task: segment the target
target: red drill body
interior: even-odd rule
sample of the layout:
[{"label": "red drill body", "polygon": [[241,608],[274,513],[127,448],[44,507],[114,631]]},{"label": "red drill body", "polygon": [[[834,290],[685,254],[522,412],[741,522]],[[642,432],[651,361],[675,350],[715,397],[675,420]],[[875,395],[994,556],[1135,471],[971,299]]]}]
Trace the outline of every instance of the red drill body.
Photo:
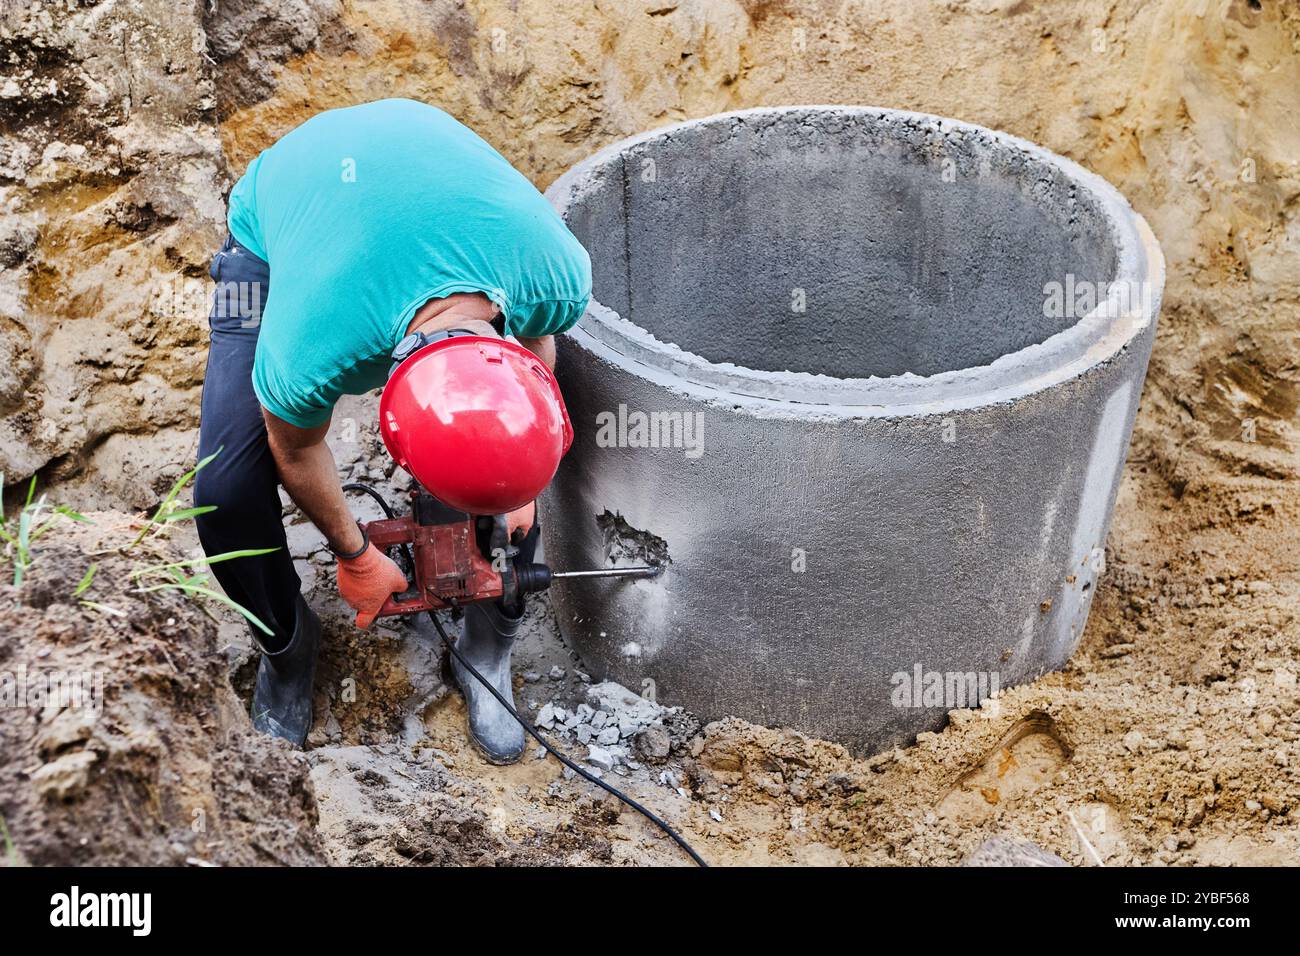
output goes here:
[{"label": "red drill body", "polygon": [[544,564],[523,562],[507,536],[504,516],[476,517],[449,507],[419,489],[411,494],[412,510],[406,516],[376,520],[362,525],[371,542],[382,551],[399,550],[399,562],[408,578],[408,590],[390,597],[378,616],[402,615],[456,607],[483,601],[504,599],[513,602],[526,593],[544,590],[557,578],[598,577],[655,577],[661,569],[654,567],[630,567],[554,573]]}]

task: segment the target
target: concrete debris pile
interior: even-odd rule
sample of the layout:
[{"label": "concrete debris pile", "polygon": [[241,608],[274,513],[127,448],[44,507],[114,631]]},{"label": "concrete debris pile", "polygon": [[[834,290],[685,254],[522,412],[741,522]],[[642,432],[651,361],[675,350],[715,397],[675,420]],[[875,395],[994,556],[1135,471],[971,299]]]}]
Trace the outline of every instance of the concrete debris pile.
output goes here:
[{"label": "concrete debris pile", "polygon": [[586,762],[599,771],[613,771],[621,774],[640,769],[645,763],[658,764],[668,759],[676,741],[684,735],[686,721],[694,724],[681,708],[668,708],[638,695],[618,683],[607,681],[587,687],[584,702],[570,708],[555,701],[547,702],[538,710],[535,725],[565,740],[574,740],[587,747]]}]

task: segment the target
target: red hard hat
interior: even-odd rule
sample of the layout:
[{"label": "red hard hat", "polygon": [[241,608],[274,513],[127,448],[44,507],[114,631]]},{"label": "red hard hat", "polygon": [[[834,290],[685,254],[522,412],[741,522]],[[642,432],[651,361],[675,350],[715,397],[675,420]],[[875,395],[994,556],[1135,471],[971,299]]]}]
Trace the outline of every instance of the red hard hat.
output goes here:
[{"label": "red hard hat", "polygon": [[391,456],[436,498],[450,506],[477,516],[508,513],[533,501],[550,482],[574,437],[561,392],[552,373],[538,357],[520,345],[501,339],[463,334],[434,341],[400,362],[393,371],[380,399],[380,432]]}]

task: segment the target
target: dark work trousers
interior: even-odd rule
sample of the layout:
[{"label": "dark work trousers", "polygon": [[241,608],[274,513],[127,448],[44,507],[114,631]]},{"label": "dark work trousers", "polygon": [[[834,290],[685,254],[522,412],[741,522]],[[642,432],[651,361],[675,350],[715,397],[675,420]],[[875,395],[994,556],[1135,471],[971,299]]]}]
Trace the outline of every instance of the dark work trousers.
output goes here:
[{"label": "dark work trousers", "polygon": [[228,236],[212,262],[210,274],[217,284],[210,316],[210,347],[203,390],[198,454],[200,460],[220,450],[216,458],[197,473],[194,504],[216,506],[216,510],[197,517],[197,530],[206,556],[235,550],[277,548],[265,556],[239,558],[211,565],[211,569],[229,597],[244,607],[277,633],[273,639],[259,630],[254,634],[266,651],[277,651],[286,645],[293,634],[300,581],[286,546],[278,487],[279,481],[259,403],[252,386],[252,371],[262,312],[269,288],[270,269],[267,263]]}]

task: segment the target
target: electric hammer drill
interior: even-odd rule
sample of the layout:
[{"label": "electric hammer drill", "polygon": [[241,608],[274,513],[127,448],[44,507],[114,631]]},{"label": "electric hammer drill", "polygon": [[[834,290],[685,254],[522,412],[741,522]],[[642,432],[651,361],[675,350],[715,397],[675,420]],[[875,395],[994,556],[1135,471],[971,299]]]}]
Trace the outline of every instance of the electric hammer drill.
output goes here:
[{"label": "electric hammer drill", "polygon": [[[586,571],[552,572],[547,565],[525,560],[517,543],[510,540],[505,515],[474,516],[447,506],[419,487],[411,491],[411,513],[372,521],[362,525],[371,542],[381,551],[399,550],[398,563],[408,578],[408,589],[387,599],[378,616],[406,615],[431,610],[455,608],[482,601],[499,600],[513,605],[525,594],[547,589],[554,580],[583,577],[651,578],[662,570],[654,566],[610,568]],[[353,484],[350,488],[379,496],[365,485]]]}]

